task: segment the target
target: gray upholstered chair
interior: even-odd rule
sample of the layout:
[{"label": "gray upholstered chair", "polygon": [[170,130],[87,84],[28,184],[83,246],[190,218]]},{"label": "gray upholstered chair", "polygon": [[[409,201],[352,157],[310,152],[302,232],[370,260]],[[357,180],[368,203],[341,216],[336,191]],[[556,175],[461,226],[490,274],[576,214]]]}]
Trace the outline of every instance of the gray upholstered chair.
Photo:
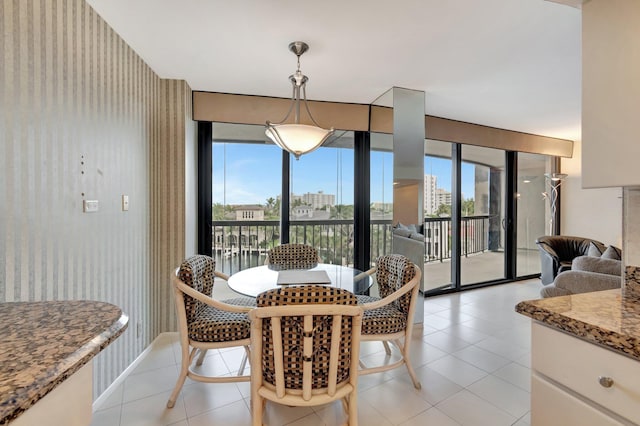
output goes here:
[{"label": "gray upholstered chair", "polygon": [[252,425],[262,425],[264,406],[267,400],[290,406],[313,406],[326,404],[336,400],[342,400],[348,412],[348,424],[357,426],[357,390],[359,343],[362,315],[362,308],[357,305],[357,296],[345,290],[326,286],[307,285],[272,289],[257,296],[257,308],[248,313],[252,321],[251,336],[252,357],[251,386]]},{"label": "gray upholstered chair", "polygon": [[[172,276],[181,349],[181,362],[180,373],[173,391],[167,403],[168,409],[173,407],[187,377],[197,381],[213,383],[220,382],[249,381],[250,375],[243,375],[250,342],[250,321],[246,313],[256,305],[253,298],[241,297],[220,301],[212,298],[215,276],[225,280],[229,277],[215,270],[215,260],[208,256],[196,255],[185,260]],[[200,375],[190,368],[196,355],[200,354],[195,365],[201,365],[208,349],[219,349],[229,347],[245,347],[245,355],[236,376],[212,377]]]},{"label": "gray upholstered chair", "polygon": [[321,261],[318,252],[315,248],[308,245],[290,243],[292,244],[282,244],[271,249],[268,253],[266,263],[270,269],[278,270],[299,269],[310,269],[315,267]]},{"label": "gray upholstered chair", "polygon": [[587,238],[561,235],[562,236],[544,236],[540,237],[535,241],[539,249],[541,264],[541,279],[543,286],[552,283],[557,275],[564,271],[570,270],[573,259],[579,256],[587,255],[591,242],[602,248],[606,246],[599,241]]},{"label": "gray upholstered chair", "polygon": [[358,296],[359,303],[363,305],[364,311],[361,341],[379,341],[383,342],[387,354],[391,355],[390,341],[400,350],[401,359],[395,362],[378,366],[368,367],[361,362],[360,375],[382,372],[405,365],[416,389],[420,389],[421,385],[410,362],[410,346],[414,315],[419,292],[419,285],[421,277],[421,270],[406,257],[398,254],[390,254],[379,257],[376,262],[376,267],[369,270],[367,274],[375,274],[376,279],[379,289],[380,298],[368,296]]},{"label": "gray upholstered chair", "polygon": [[543,298],[606,290],[611,289],[620,288],[622,284],[622,260],[588,256],[579,256],[573,260],[571,270],[562,272],[557,275],[553,283],[542,288],[540,293]]}]

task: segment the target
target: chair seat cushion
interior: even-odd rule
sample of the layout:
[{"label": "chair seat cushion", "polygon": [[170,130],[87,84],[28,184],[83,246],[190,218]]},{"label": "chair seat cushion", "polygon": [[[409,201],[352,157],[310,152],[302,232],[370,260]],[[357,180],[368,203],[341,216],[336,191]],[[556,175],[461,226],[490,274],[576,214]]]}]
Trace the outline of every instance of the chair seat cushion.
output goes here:
[{"label": "chair seat cushion", "polygon": [[256,305],[256,299],[251,297],[236,297],[238,298],[234,298],[222,300],[222,302],[227,304],[234,305],[242,306],[255,307]]},{"label": "chair seat cushion", "polygon": [[[223,342],[239,340],[249,338],[250,334],[250,321],[246,313],[238,313],[223,311],[206,304],[197,314],[193,321],[188,326],[189,339],[200,342]],[[223,300],[224,303],[245,306],[255,306],[255,299],[249,298],[235,298],[231,299]]]},{"label": "chair seat cushion", "polygon": [[[406,314],[396,308],[394,304],[389,304],[376,309],[364,311],[361,335],[391,334],[405,331],[406,325]],[[371,296],[357,295],[359,305],[376,301],[381,299]]]}]

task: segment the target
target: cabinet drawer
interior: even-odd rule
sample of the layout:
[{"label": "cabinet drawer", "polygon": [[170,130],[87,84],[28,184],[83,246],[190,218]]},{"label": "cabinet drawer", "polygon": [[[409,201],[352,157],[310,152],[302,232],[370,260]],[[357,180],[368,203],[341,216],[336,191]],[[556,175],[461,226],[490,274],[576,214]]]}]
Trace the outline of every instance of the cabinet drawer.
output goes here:
[{"label": "cabinet drawer", "polygon": [[620,426],[624,424],[609,416],[572,395],[555,386],[533,373],[532,377],[531,388],[532,392],[531,411],[531,426],[567,426],[571,425],[590,426]]},{"label": "cabinet drawer", "polygon": [[[640,424],[640,362],[540,324],[534,322],[532,326],[532,370],[540,373],[627,419]],[[607,377],[613,380],[611,387],[605,387],[599,383],[599,377]]]}]

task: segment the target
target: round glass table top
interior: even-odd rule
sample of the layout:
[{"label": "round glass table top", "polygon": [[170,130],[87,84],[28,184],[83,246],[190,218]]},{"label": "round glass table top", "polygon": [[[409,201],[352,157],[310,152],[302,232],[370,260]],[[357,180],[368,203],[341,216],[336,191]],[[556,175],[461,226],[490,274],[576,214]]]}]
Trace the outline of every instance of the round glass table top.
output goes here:
[{"label": "round glass table top", "polygon": [[[255,297],[259,294],[265,291],[284,286],[278,284],[278,276],[280,271],[271,269],[266,265],[262,266],[250,268],[235,273],[229,277],[228,284],[230,288],[236,292],[246,296]],[[365,294],[371,286],[373,282],[372,277],[363,273],[359,270],[354,268],[339,265],[319,263],[316,267],[306,270],[296,270],[296,275],[303,276],[305,271],[326,271],[330,281],[327,285],[347,290],[357,294]]]}]

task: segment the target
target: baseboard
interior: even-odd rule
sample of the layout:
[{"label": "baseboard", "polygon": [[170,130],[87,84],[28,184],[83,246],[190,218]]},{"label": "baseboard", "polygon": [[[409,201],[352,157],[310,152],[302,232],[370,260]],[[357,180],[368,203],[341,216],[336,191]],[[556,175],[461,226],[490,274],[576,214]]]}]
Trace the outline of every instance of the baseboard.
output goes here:
[{"label": "baseboard", "polygon": [[104,403],[111,395],[126,379],[144,359],[152,349],[154,343],[164,336],[172,334],[177,334],[177,332],[165,332],[158,335],[141,353],[107,388],[92,404],[92,408],[93,412],[98,411]]}]

